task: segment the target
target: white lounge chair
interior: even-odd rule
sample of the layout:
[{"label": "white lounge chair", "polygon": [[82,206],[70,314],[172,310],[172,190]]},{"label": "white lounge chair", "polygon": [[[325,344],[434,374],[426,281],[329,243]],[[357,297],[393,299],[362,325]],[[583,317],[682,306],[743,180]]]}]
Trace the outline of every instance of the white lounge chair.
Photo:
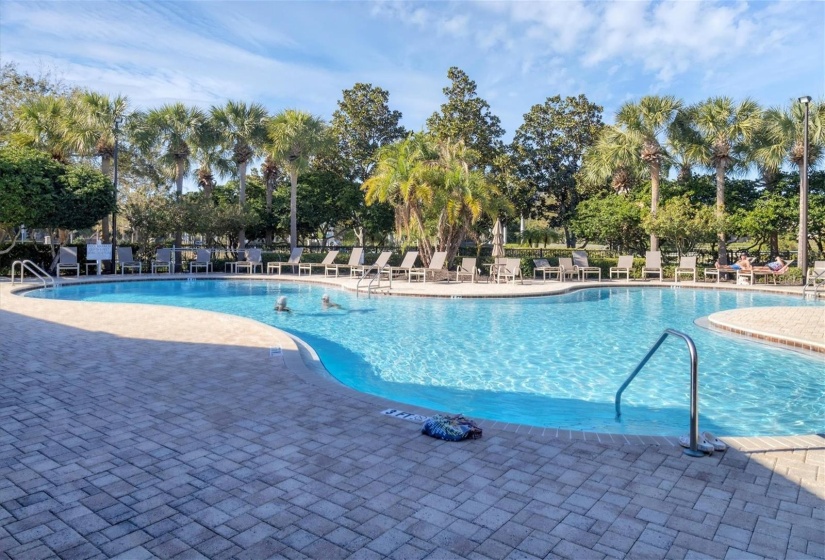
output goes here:
[{"label": "white lounge chair", "polygon": [[418,257],[419,253],[418,251],[408,251],[405,256],[402,262],[399,266],[390,266],[390,272],[389,272],[391,276],[398,272],[409,275],[411,269],[415,268],[415,263]]},{"label": "white lounge chair", "polygon": [[197,249],[196,258],[194,261],[190,261],[189,268],[190,273],[192,273],[199,269],[203,269],[207,273],[212,272],[213,268],[211,260],[211,251],[208,249]]},{"label": "white lounge chair", "polygon": [[630,279],[630,273],[633,267],[634,256],[630,255],[619,256],[618,264],[614,267],[610,267],[609,272],[609,277],[612,279],[615,275],[619,280],[623,273],[626,277],[626,281]]},{"label": "white lounge chair", "polygon": [[284,262],[269,262],[267,265],[267,274],[272,274],[276,271],[281,274],[283,268],[288,267],[294,272],[297,267],[300,274],[300,260],[302,255],[303,247],[295,247],[291,252],[288,261]]},{"label": "white lounge chair", "polygon": [[60,276],[60,272],[63,270],[75,270],[76,276],[80,277],[80,266],[77,259],[77,247],[60,247],[59,256],[59,261],[56,268],[57,276]]},{"label": "white lounge chair", "polygon": [[324,259],[319,263],[298,263],[298,275],[300,276],[304,270],[308,275],[312,275],[312,267],[325,267],[333,264],[335,259],[340,251],[334,250],[328,252]]},{"label": "white lounge chair", "polygon": [[807,274],[805,281],[807,286],[814,286],[825,283],[825,261],[817,260],[812,268],[809,268]]},{"label": "white lounge chair", "polygon": [[577,269],[581,280],[586,280],[587,275],[597,275],[598,281],[601,281],[601,268],[589,265],[587,253],[584,251],[573,251],[572,256],[573,262]]},{"label": "white lounge chair", "polygon": [[373,264],[367,265],[358,265],[350,268],[350,276],[353,277],[363,276],[368,274],[373,271],[375,271],[379,274],[389,275],[389,271],[387,269],[389,260],[392,255],[392,251],[386,251],[381,253]]},{"label": "white lounge chair", "polygon": [[559,257],[559,266],[561,270],[561,276],[562,280],[568,277],[575,279],[579,279],[579,275],[578,268],[574,264],[572,258],[568,257]]},{"label": "white lounge chair", "polygon": [[663,271],[661,261],[661,251],[647,251],[645,258],[646,261],[642,271],[642,275],[645,279],[651,275],[659,275],[659,281],[663,281]]},{"label": "white lounge chair", "polygon": [[477,258],[473,257],[464,257],[456,270],[456,281],[460,283],[462,278],[468,278],[473,284],[475,280],[477,269]]},{"label": "white lounge chair", "polygon": [[440,251],[434,253],[429,266],[422,268],[414,268],[409,270],[409,281],[411,282],[413,278],[422,278],[423,282],[426,283],[427,275],[428,272],[432,273],[433,280],[435,277],[436,273],[442,270],[446,259],[446,252]]},{"label": "white lounge chair", "polygon": [[245,270],[250,274],[254,273],[256,269],[260,269],[263,274],[262,250],[258,248],[253,248],[245,250],[245,260],[234,262],[234,272],[239,273]]},{"label": "white lounge chair", "polygon": [[325,276],[328,276],[330,271],[334,271],[337,278],[342,268],[343,269],[350,269],[355,266],[360,266],[363,258],[363,248],[359,247],[355,247],[351,252],[349,260],[347,264],[338,264],[332,263],[325,266]]},{"label": "white lounge chair", "polygon": [[162,248],[157,250],[155,258],[151,262],[151,273],[154,274],[159,270],[165,269],[167,273],[171,274],[174,270],[174,265],[172,253],[172,250],[168,248]]},{"label": "white lounge chair", "polygon": [[692,281],[696,283],[697,271],[697,256],[682,256],[679,265],[674,272],[674,282],[678,283],[681,275],[692,276]]},{"label": "white lounge chair", "polygon": [[121,274],[124,275],[126,270],[132,270],[137,269],[138,273],[142,273],[142,263],[133,259],[132,247],[118,247],[117,254],[118,260],[118,264],[120,267]]},{"label": "white lounge chair", "polygon": [[505,282],[511,279],[515,283],[517,276],[523,285],[523,277],[521,273],[521,258],[506,258],[504,265],[498,268],[498,275],[499,283],[503,277]]},{"label": "white lounge chair", "polygon": [[543,282],[546,282],[549,274],[551,281],[554,274],[560,282],[562,279],[562,270],[560,266],[551,266],[547,258],[542,258],[538,259],[533,259],[534,266],[533,275],[536,280],[538,272],[543,274]]}]

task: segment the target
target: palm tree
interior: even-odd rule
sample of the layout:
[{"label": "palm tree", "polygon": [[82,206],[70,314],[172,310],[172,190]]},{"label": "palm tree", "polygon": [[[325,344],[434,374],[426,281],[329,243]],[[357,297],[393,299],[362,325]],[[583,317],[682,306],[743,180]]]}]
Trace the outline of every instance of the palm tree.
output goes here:
[{"label": "palm tree", "polygon": [[[663,137],[669,130],[683,102],[671,96],[645,96],[636,103],[628,102],[622,106],[617,114],[615,126],[605,128],[586,160],[582,176],[591,181],[604,181],[609,178],[626,177],[640,167],[644,169],[651,182],[651,215],[656,216],[659,199],[659,186],[662,173],[667,171],[670,161],[669,155],[663,144]],[[651,250],[658,250],[658,238],[652,233],[650,237]]]},{"label": "palm tree", "polygon": [[277,114],[268,124],[269,144],[268,149],[273,160],[281,163],[290,176],[291,189],[290,194],[290,245],[293,250],[297,244],[297,182],[299,173],[307,168],[311,159],[326,145],[329,140],[326,131],[326,125],[321,119],[303,111],[288,109]]},{"label": "palm tree", "polygon": [[705,165],[714,169],[716,174],[716,212],[718,244],[718,259],[721,264],[727,264],[726,234],[724,224],[725,202],[725,178],[727,169],[740,161],[736,156],[741,151],[741,147],[751,141],[759,129],[762,117],[762,111],[756,102],[746,98],[737,105],[730,97],[714,97],[692,108],[692,119],[701,140],[697,154],[698,159]]},{"label": "palm tree", "polygon": [[[771,171],[778,172],[787,160],[801,170],[804,154],[804,136],[803,123],[805,107],[798,100],[794,100],[788,108],[773,107],[763,113],[763,126],[760,136],[763,140],[754,153],[755,158],[761,166]],[[809,146],[808,161],[810,167],[814,167],[825,154],[825,102],[812,101],[809,110]]]},{"label": "palm tree", "polygon": [[503,211],[513,212],[498,191],[475,166],[478,156],[461,142],[455,143],[439,141],[425,134],[414,134],[404,140],[381,148],[378,153],[378,160],[372,176],[363,184],[367,203],[388,202],[396,209],[396,230],[400,235],[416,242],[423,261],[428,265],[435,251],[446,251],[448,261],[454,257],[468,230],[483,215],[496,216]]},{"label": "palm tree", "polygon": [[[101,157],[100,170],[107,177],[112,177],[112,166],[114,158],[115,135],[114,130],[116,120],[126,117],[128,106],[128,98],[119,95],[114,97],[86,90],[75,96],[69,106],[68,125],[65,138],[73,151],[82,156]],[[109,224],[109,215],[102,220],[102,230],[104,242],[110,242]]]},{"label": "palm tree", "polygon": [[[271,216],[273,194],[274,188],[281,176],[281,169],[276,160],[269,153],[261,166],[261,172],[265,187],[265,199],[267,216]],[[265,236],[265,243],[271,243],[273,236],[271,225],[267,225]]]},{"label": "palm tree", "polygon": [[[174,177],[178,200],[182,196],[184,176],[190,171],[192,148],[203,131],[208,118],[203,111],[194,107],[188,107],[181,103],[162,105],[160,108],[151,110],[138,121],[140,125],[136,127],[135,138],[139,146],[145,150],[158,147],[161,154],[160,163],[169,170]],[[175,247],[182,247],[182,232],[178,226],[175,232]],[[175,251],[175,269],[179,270],[181,254]]]},{"label": "palm tree", "polygon": [[67,128],[69,109],[65,98],[53,96],[42,96],[24,104],[19,108],[14,131],[11,136],[11,142],[15,145],[32,148],[49,153],[52,158],[63,163],[67,163],[71,155],[71,148],[67,139]]},{"label": "palm tree", "polygon": [[[221,133],[224,148],[232,154],[231,159],[236,164],[239,183],[239,205],[243,210],[246,200],[246,171],[248,162],[254,157],[266,140],[266,130],[265,121],[268,114],[262,105],[254,103],[248,105],[242,101],[237,102],[229,100],[224,107],[212,107],[211,112],[213,121]],[[244,250],[246,245],[245,228],[239,231],[239,249]]]}]

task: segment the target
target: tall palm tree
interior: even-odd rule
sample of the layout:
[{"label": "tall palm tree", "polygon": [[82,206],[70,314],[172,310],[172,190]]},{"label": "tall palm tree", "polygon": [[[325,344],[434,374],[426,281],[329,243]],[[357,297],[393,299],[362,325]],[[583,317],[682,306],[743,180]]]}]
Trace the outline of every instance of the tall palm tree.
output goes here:
[{"label": "tall palm tree", "polygon": [[[672,96],[644,96],[637,102],[629,102],[623,105],[617,114],[615,126],[606,127],[586,159],[582,177],[603,181],[609,178],[625,177],[635,169],[643,168],[651,183],[651,214],[655,216],[658,209],[660,180],[663,173],[667,171],[670,161],[669,155],[664,145],[666,136],[683,102]],[[651,250],[658,250],[658,239],[652,233],[650,238]]]},{"label": "tall palm tree", "polygon": [[297,244],[297,181],[300,172],[307,169],[311,160],[329,141],[324,121],[304,111],[289,109],[281,112],[271,119],[268,125],[269,144],[268,149],[273,160],[280,163],[289,174],[291,186],[290,197],[290,245],[293,250]]},{"label": "tall palm tree", "polygon": [[[281,176],[281,168],[276,160],[269,153],[260,167],[265,186],[265,202],[267,215],[270,216],[272,211],[273,192],[277,183]],[[265,243],[272,243],[273,233],[271,226],[267,225],[265,236]]]},{"label": "tall palm tree", "polygon": [[761,126],[762,112],[757,102],[747,98],[737,104],[730,97],[715,97],[707,100],[694,107],[692,111],[692,120],[702,140],[697,155],[703,164],[714,169],[716,174],[716,212],[718,244],[718,256],[720,264],[727,264],[726,234],[724,224],[725,202],[725,178],[727,170],[740,161],[736,157],[741,151],[741,146],[750,142]]},{"label": "tall palm tree", "polygon": [[[66,134],[67,141],[74,152],[82,156],[101,157],[100,170],[106,177],[113,177],[113,169],[115,135],[114,131],[116,120],[125,118],[128,110],[128,98],[120,95],[114,97],[86,90],[75,96],[70,104],[68,127]],[[108,243],[110,239],[109,224],[109,215],[102,219],[102,230],[104,241]]]},{"label": "tall palm tree", "polygon": [[[764,140],[754,153],[755,158],[760,165],[772,171],[778,171],[786,161],[800,169],[803,162],[804,152],[804,135],[803,124],[805,107],[798,100],[794,100],[788,108],[775,107],[766,110],[763,115],[763,126],[760,136]],[[808,158],[809,166],[814,167],[825,154],[825,102],[812,101],[809,110],[809,149]]]},{"label": "tall palm tree", "polygon": [[[267,111],[261,104],[253,103],[248,105],[244,102],[229,100],[224,107],[213,106],[211,110],[212,119],[220,132],[224,148],[232,154],[231,159],[236,164],[239,183],[239,203],[242,209],[246,201],[246,172],[249,161],[253,159],[266,141],[266,125]],[[244,250],[246,245],[245,228],[239,231],[239,249]]]},{"label": "tall palm tree", "polygon": [[[192,147],[203,132],[208,117],[200,108],[188,107],[181,103],[173,103],[151,110],[139,119],[140,126],[136,127],[135,138],[139,146],[146,151],[155,148],[160,150],[161,156],[160,163],[170,171],[175,180],[177,197],[180,198],[183,193],[183,182],[186,175],[190,170],[192,155]],[[182,244],[182,232],[179,226],[175,232],[175,246],[179,248]],[[179,270],[181,253],[175,251],[175,268]]]}]

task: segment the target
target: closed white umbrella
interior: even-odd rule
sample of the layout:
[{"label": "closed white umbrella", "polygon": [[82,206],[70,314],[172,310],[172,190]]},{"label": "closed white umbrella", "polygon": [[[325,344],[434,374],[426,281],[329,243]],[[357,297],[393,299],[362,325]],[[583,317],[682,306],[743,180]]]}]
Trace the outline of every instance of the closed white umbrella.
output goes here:
[{"label": "closed white umbrella", "polygon": [[499,219],[497,219],[492,230],[492,257],[497,258],[504,257],[505,255],[503,239],[503,228]]}]

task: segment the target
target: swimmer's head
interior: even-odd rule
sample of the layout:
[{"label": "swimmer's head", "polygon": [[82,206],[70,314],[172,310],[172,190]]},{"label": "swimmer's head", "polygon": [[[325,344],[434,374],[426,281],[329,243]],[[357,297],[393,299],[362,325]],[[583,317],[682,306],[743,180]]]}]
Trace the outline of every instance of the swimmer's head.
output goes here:
[{"label": "swimmer's head", "polygon": [[280,296],[277,300],[277,304],[280,306],[285,306],[287,302],[287,300],[286,296]]},{"label": "swimmer's head", "polygon": [[329,295],[327,294],[323,294],[322,297],[322,301],[327,302],[329,301]]}]

